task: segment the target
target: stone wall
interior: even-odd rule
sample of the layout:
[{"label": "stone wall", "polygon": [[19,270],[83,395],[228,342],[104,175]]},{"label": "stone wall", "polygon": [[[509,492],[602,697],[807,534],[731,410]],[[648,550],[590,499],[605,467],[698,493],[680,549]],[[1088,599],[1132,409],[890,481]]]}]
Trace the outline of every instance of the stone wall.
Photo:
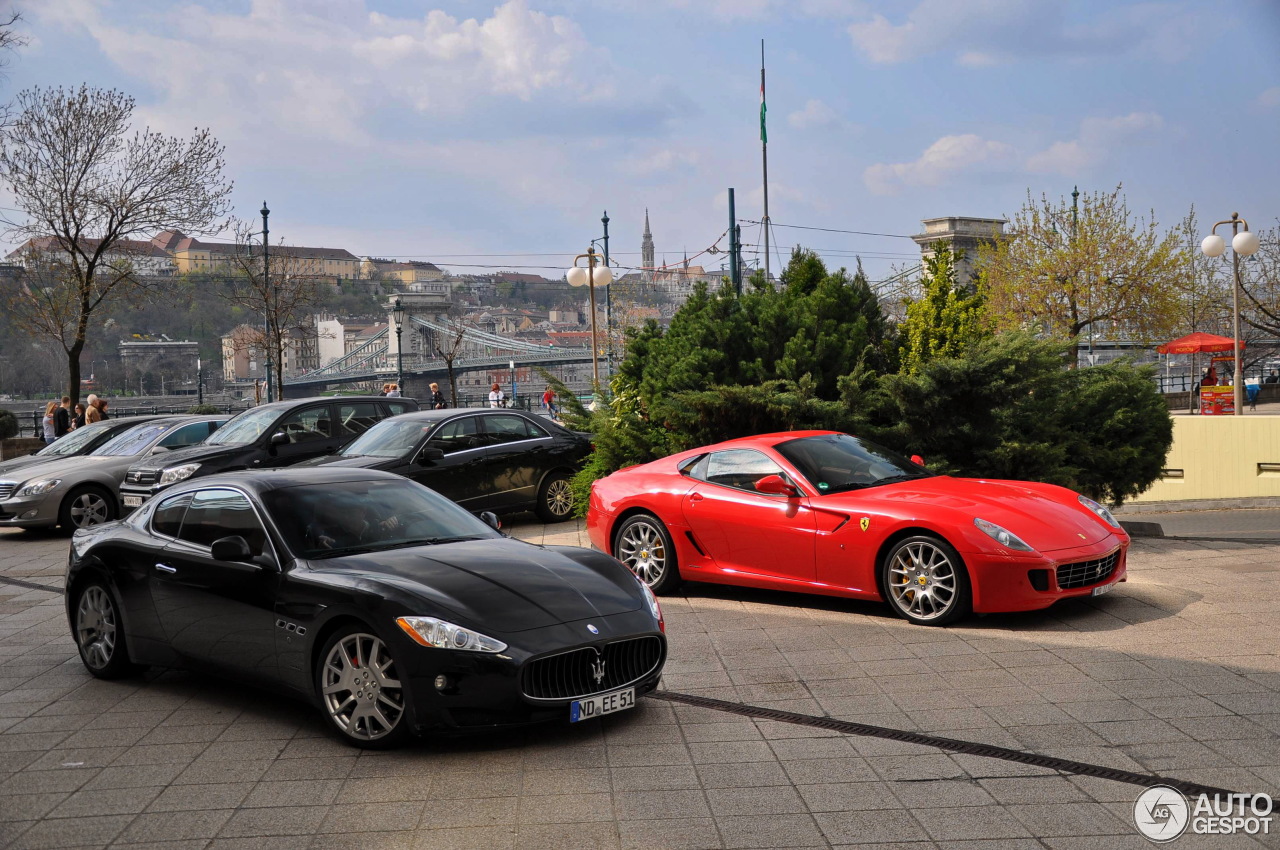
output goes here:
[{"label": "stone wall", "polygon": [[42,449],[45,445],[44,440],[39,438],[16,437],[0,440],[0,461],[30,455]]}]

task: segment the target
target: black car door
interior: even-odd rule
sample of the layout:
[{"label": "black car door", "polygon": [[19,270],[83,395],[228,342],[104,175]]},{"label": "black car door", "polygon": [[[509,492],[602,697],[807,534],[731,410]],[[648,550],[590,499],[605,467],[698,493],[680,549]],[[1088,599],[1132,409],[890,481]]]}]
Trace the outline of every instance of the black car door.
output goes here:
[{"label": "black car door", "polygon": [[553,440],[547,431],[519,413],[485,413],[481,416],[489,447],[485,461],[487,473],[494,486],[494,491],[489,508],[496,511],[513,511],[529,508],[536,502],[537,490],[543,474],[550,466]]},{"label": "black car door", "polygon": [[[335,450],[339,443],[346,441],[336,437],[333,427],[333,410],[329,403],[303,407],[282,417],[269,432],[267,452],[258,465],[265,467],[275,467],[288,466],[309,458],[325,455]],[[276,442],[276,434],[284,434],[284,442]]]},{"label": "black car door", "polygon": [[[152,587],[157,616],[173,649],[188,659],[233,673],[273,680],[277,675],[274,608],[280,579],[278,561],[259,517],[244,492],[224,487],[210,487],[193,493],[174,538],[161,552],[153,568]],[[209,549],[214,540],[233,535],[244,536],[256,558],[254,562],[221,562],[214,559]],[[173,517],[182,495],[158,505],[155,522],[173,531]]]},{"label": "black car door", "polygon": [[[438,426],[418,450],[407,469],[397,471],[437,492],[473,512],[490,509],[493,490],[493,484],[485,469],[487,453],[486,440],[477,415],[472,414],[450,419]],[[431,458],[424,454],[424,449],[436,449],[444,453],[444,458]]]}]

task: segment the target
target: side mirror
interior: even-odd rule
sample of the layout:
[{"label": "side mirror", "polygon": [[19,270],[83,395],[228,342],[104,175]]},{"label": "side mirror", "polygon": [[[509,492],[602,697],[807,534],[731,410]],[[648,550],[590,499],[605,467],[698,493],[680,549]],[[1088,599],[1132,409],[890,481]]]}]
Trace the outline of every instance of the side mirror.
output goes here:
[{"label": "side mirror", "polygon": [[248,542],[241,536],[235,535],[218,539],[213,542],[211,548],[211,555],[216,561],[231,562],[242,562],[249,561],[253,558]]},{"label": "side mirror", "polygon": [[757,492],[774,495],[785,495],[789,497],[799,496],[798,488],[784,480],[780,475],[772,474],[758,479],[754,485]]},{"label": "side mirror", "polygon": [[153,455],[163,453],[171,450],[167,447],[158,445],[154,447],[150,450],[149,454]]},{"label": "side mirror", "polygon": [[274,433],[270,438],[268,443],[272,446],[277,446],[289,444],[289,437],[282,431]]},{"label": "side mirror", "polygon": [[919,455],[913,455],[909,458],[912,462],[920,466],[925,466],[925,462],[923,458]]},{"label": "side mirror", "polygon": [[497,531],[501,531],[501,523],[496,514],[490,511],[484,511],[477,516],[487,525]]},{"label": "side mirror", "polygon": [[441,449],[433,447],[424,447],[419,454],[418,459],[418,463],[441,460],[445,457],[445,452]]}]

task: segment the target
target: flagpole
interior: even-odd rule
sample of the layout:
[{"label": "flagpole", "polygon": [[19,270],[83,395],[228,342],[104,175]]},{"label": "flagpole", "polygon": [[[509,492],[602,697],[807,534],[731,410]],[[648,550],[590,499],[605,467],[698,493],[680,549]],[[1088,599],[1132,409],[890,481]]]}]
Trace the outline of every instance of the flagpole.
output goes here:
[{"label": "flagpole", "polygon": [[770,279],[770,260],[769,237],[770,224],[768,200],[767,143],[766,118],[764,39],[761,43],[761,92],[760,133],[762,145],[763,195],[763,214],[762,227],[764,234],[764,260],[765,278],[766,284]]}]

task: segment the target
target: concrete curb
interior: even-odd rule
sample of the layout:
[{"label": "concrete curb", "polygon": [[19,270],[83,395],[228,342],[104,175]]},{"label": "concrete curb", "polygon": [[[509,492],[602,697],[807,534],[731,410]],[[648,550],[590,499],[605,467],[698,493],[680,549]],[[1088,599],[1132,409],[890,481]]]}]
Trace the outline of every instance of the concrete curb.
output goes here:
[{"label": "concrete curb", "polygon": [[1161,538],[1165,536],[1163,529],[1160,523],[1153,522],[1133,521],[1121,521],[1121,525],[1128,534],[1132,537],[1146,537]]},{"label": "concrete curb", "polygon": [[1188,511],[1199,511],[1280,508],[1280,497],[1241,497],[1242,498],[1162,501],[1127,503],[1117,509],[1112,510],[1113,514],[1122,515],[1150,513],[1167,513]]}]

